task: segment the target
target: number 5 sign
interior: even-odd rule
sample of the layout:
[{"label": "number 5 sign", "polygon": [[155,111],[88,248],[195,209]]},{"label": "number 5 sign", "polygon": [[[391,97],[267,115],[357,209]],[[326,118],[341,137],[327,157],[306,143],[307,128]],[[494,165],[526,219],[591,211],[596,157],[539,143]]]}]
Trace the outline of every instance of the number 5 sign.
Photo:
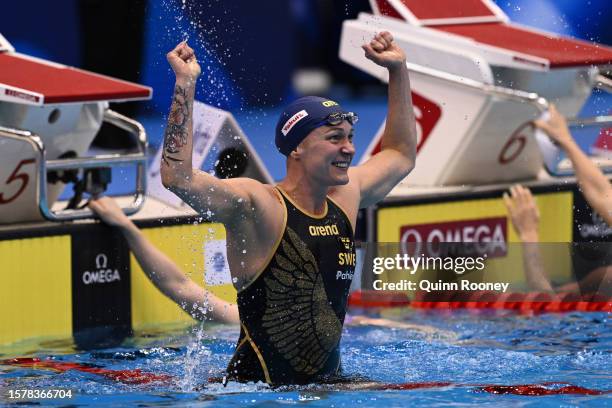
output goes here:
[{"label": "number 5 sign", "polygon": [[39,153],[34,147],[31,141],[24,137],[0,137],[0,224],[13,223],[23,221],[33,221],[42,219],[37,200],[38,187],[37,180],[38,162],[36,158]]},{"label": "number 5 sign", "polygon": [[[0,187],[0,205],[7,204],[18,198],[26,188],[30,179],[29,174],[24,171],[22,167],[33,164],[35,164],[35,159],[26,159],[20,161],[14,169],[12,173]],[[5,191],[11,191],[11,190],[15,192],[12,194],[6,194]]]}]

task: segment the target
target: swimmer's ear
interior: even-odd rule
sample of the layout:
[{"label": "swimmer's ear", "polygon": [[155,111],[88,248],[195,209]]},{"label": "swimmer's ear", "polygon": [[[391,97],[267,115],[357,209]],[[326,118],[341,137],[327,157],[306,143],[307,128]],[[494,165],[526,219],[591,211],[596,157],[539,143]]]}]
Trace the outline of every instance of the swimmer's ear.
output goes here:
[{"label": "swimmer's ear", "polygon": [[301,149],[298,145],[298,147],[292,151],[291,152],[289,156],[296,160],[299,160],[301,156]]}]

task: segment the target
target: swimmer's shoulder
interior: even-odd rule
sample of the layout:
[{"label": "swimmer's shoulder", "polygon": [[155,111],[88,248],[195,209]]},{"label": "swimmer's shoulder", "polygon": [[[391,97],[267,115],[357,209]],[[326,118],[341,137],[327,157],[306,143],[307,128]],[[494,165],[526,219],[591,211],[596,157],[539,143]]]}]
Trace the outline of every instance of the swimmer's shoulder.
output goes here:
[{"label": "swimmer's shoulder", "polygon": [[254,179],[246,177],[240,177],[224,180],[228,183],[235,189],[237,189],[245,196],[256,205],[261,201],[265,202],[275,197],[273,193],[274,188],[272,185],[266,184]]},{"label": "swimmer's shoulder", "polygon": [[[274,247],[275,243],[279,242],[284,232],[287,220],[287,210],[283,199],[279,191],[272,185],[260,183],[259,188],[253,192],[252,199],[252,210],[250,214],[249,221],[250,228],[245,229],[255,234],[248,242],[256,242],[260,247],[261,251],[255,251],[255,253],[266,254],[266,259],[269,248]],[[253,265],[257,263],[254,261],[249,263]],[[261,270],[259,267],[255,270]]]},{"label": "swimmer's shoulder", "polygon": [[[223,209],[227,210],[229,215],[224,223],[226,227],[243,227],[245,223],[253,222],[257,224],[273,220],[273,212],[277,213],[283,209],[283,205],[276,194],[273,186],[261,182],[257,180],[245,177],[241,177],[222,180],[226,189],[231,192],[231,200],[226,200]],[[230,203],[235,204],[230,207]]]},{"label": "swimmer's shoulder", "polygon": [[255,194],[257,200],[266,207],[270,206],[277,207],[283,207],[283,201],[282,197],[277,188],[273,185],[260,183],[261,187],[257,191]]},{"label": "swimmer's shoulder", "polygon": [[257,213],[262,214],[271,212],[276,213],[284,208],[283,200],[274,185],[263,183],[254,179],[242,177],[242,178],[229,179],[241,189],[246,192],[249,199],[249,208],[247,210],[250,212],[254,211]]}]

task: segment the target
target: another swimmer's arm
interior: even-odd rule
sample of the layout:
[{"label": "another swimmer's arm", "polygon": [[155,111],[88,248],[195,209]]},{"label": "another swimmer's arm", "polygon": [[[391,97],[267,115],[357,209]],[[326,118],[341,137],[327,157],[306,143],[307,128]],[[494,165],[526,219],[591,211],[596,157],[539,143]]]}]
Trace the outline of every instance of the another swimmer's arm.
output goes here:
[{"label": "another swimmer's arm", "polygon": [[612,226],[612,186],[609,181],[603,173],[589,158],[575,142],[567,126],[565,119],[552,104],[550,108],[550,119],[546,121],[539,120],[534,122],[536,126],[544,131],[566,152],[574,167],[577,179],[586,199],[596,212],[601,215],[608,225]]},{"label": "another swimmer's arm", "polygon": [[[184,273],[172,260],[150,242],[131,220],[129,220],[117,205],[114,200],[107,197],[102,197],[89,203],[90,208],[108,225],[118,228],[128,243],[130,249],[144,272],[151,281],[162,293],[170,298],[195,319],[202,320],[207,318],[223,322],[234,323],[238,321],[238,313],[236,305],[226,302],[199,286],[188,277]],[[205,314],[206,306],[206,299],[212,311]]]},{"label": "another swimmer's arm", "polygon": [[397,321],[383,318],[372,318],[361,315],[351,316],[351,320],[345,323],[348,325],[366,325],[399,329],[404,329],[417,331],[427,335],[436,335],[434,336],[450,339],[456,339],[457,337],[456,333],[440,329],[430,326]]},{"label": "another swimmer's arm", "polygon": [[211,320],[226,323],[236,324],[239,322],[237,306],[219,298],[207,290],[201,287],[192,280],[166,255],[151,243],[137,227],[131,221],[118,226],[126,240],[131,250],[142,269],[150,280],[161,292],[172,300],[196,320]]},{"label": "another swimmer's arm", "polygon": [[587,201],[609,226],[612,226],[612,186],[608,180],[598,167],[588,158],[576,143],[573,140],[564,147],[569,158],[572,162],[575,170],[578,182]]},{"label": "another swimmer's arm", "polygon": [[520,185],[516,185],[511,188],[511,197],[506,193],[502,196],[515,230],[521,239],[523,252],[523,261],[526,281],[530,289],[540,291],[554,291],[546,275],[539,245],[539,211],[536,205],[530,190]]},{"label": "another swimmer's arm", "polygon": [[156,287],[195,319],[200,320],[213,320],[226,323],[235,323],[239,322],[237,306],[221,299],[198,285],[192,280],[166,255],[153,245],[133,223],[129,222],[119,227],[137,261],[147,276]]},{"label": "another swimmer's arm", "polygon": [[602,295],[609,298],[611,294],[610,290],[612,289],[612,265],[604,265],[596,268],[592,270],[582,279],[578,282],[572,282],[556,288],[558,292],[571,292],[580,294],[595,293]]},{"label": "another swimmer's arm", "polygon": [[406,57],[404,51],[394,42],[390,32],[381,32],[370,43],[363,46],[366,58],[388,69],[389,74],[388,97],[388,113],[384,132],[381,141],[381,151],[361,166],[351,169],[351,176],[355,176],[359,182],[361,195],[360,207],[366,207],[381,200],[402,180],[411,172],[415,165],[416,153],[416,125],[411,97],[409,76],[406,64]]}]

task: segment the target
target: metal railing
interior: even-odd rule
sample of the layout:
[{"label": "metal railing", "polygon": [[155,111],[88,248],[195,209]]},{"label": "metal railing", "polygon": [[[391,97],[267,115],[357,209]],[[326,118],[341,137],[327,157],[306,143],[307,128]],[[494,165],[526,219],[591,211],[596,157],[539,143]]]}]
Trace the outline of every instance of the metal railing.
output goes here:
[{"label": "metal railing", "polygon": [[513,89],[489,84],[472,79],[449,73],[407,62],[406,64],[409,71],[415,72],[420,74],[456,84],[463,87],[484,92],[490,95],[506,98],[532,104],[542,112],[546,111],[549,105],[548,101],[536,93]]},{"label": "metal railing", "polygon": [[[532,104],[542,112],[548,109],[549,103],[545,98],[540,96],[536,93],[513,89],[489,84],[472,79],[426,67],[408,62],[406,64],[408,70],[416,73],[452,83],[467,88],[484,92],[490,95],[502,97]],[[592,83],[593,87],[607,92],[612,93],[612,79],[600,74],[594,76]],[[586,121],[583,123],[597,123],[598,120],[604,122],[608,120],[609,116],[597,116],[597,117],[581,119],[568,119],[568,121]]]},{"label": "metal railing", "polygon": [[114,167],[129,164],[137,165],[136,184],[133,201],[127,206],[121,208],[127,216],[136,212],[143,206],[146,190],[146,170],[147,158],[146,153],[147,146],[146,133],[142,125],[138,122],[111,110],[107,109],[104,113],[103,121],[127,132],[135,138],[138,151],[138,153],[97,155],[89,157],[77,158],[46,160],[46,152],[42,139],[30,131],[0,127],[0,137],[10,137],[28,141],[38,156],[37,160],[39,164],[37,186],[37,201],[40,212],[45,219],[52,221],[66,221],[93,217],[93,212],[89,208],[76,209],[52,210],[49,204],[47,176],[49,171],[84,169],[107,167]]},{"label": "metal railing", "polygon": [[607,93],[612,93],[612,79],[609,78],[601,74],[600,74],[595,77],[594,83],[594,87],[609,92]]}]

